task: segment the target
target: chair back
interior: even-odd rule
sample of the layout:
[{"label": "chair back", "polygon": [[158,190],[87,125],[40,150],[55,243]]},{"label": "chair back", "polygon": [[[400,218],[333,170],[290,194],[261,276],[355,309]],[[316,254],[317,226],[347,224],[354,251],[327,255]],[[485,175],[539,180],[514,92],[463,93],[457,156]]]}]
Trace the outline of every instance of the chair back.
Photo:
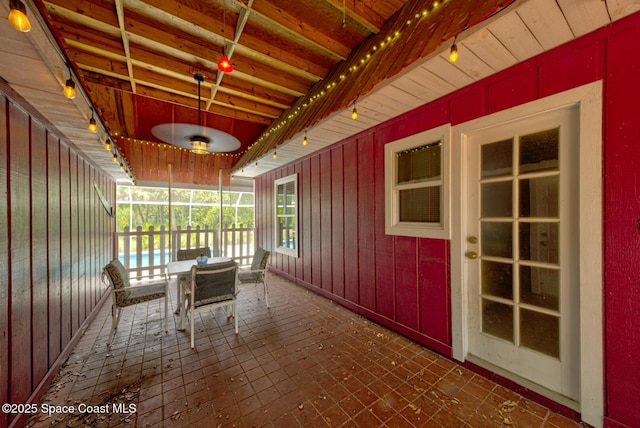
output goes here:
[{"label": "chair back", "polygon": [[102,269],[108,279],[112,288],[115,299],[116,306],[122,306],[128,297],[128,292],[120,292],[116,293],[115,290],[122,289],[126,289],[130,287],[129,278],[125,268],[119,260],[120,259],[114,259]]},{"label": "chair back", "polygon": [[205,265],[194,265],[191,269],[191,278],[192,294],[194,299],[193,304],[194,307],[205,305],[235,298],[238,290],[237,271],[237,262],[233,261]]},{"label": "chair back", "polygon": [[176,257],[177,261],[190,260],[194,260],[202,254],[209,258],[211,257],[211,249],[208,245],[207,247],[203,247],[188,249],[181,249],[177,251]]},{"label": "chair back", "polygon": [[263,270],[267,268],[268,263],[270,255],[270,252],[265,250],[262,248],[257,248],[254,254],[251,266],[251,270]]}]

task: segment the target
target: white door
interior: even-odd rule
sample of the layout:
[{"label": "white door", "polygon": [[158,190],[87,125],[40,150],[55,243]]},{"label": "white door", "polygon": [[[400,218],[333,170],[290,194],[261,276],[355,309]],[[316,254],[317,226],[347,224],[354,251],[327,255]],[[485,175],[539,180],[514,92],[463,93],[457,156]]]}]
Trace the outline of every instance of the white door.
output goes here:
[{"label": "white door", "polygon": [[463,214],[467,233],[464,244],[468,312],[468,353],[481,363],[498,368],[517,379],[521,378],[576,401],[580,399],[578,247],[579,243],[578,216],[578,109],[565,108],[474,132],[466,137],[467,193],[467,210]]}]

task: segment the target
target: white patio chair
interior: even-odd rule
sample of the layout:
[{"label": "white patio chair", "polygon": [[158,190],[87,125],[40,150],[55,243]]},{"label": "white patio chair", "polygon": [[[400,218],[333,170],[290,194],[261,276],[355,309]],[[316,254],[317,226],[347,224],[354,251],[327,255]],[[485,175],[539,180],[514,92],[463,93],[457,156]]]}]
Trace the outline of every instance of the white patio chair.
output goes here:
[{"label": "white patio chair", "polygon": [[[191,269],[191,274],[188,281],[183,278],[181,286],[183,291],[181,315],[181,330],[185,330],[185,318],[189,316],[191,343],[191,348],[195,348],[194,332],[195,315],[200,312],[225,306],[228,316],[234,317],[235,333],[238,334],[237,302],[238,287],[237,264],[234,260],[220,263],[204,265],[194,265]],[[231,306],[231,315],[228,312]]]},{"label": "white patio chair", "polygon": [[112,325],[107,345],[111,345],[114,334],[119,324],[122,308],[144,302],[161,298],[164,298],[164,328],[166,333],[168,330],[168,319],[167,315],[168,307],[168,281],[165,275],[158,279],[151,279],[150,275],[141,277],[143,280],[141,284],[132,286],[130,283],[128,274],[122,264],[118,259],[114,259],[103,268],[103,281],[105,277],[110,285],[112,300]]},{"label": "white patio chair", "polygon": [[240,284],[253,284],[256,286],[262,283],[264,294],[264,296],[267,307],[269,307],[268,291],[266,273],[268,269],[270,253],[262,248],[258,248],[254,254],[252,263],[249,269],[241,268],[238,274],[238,280]]}]

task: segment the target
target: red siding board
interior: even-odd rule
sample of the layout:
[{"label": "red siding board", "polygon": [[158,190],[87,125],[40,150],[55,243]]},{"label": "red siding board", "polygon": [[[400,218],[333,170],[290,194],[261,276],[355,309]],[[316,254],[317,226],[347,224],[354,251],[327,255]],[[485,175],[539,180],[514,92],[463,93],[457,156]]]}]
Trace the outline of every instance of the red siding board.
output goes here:
[{"label": "red siding board", "polygon": [[404,115],[399,117],[398,121],[392,122],[395,129],[395,138],[398,139],[404,138],[408,136],[414,135],[418,131],[419,127],[419,115],[415,110]]},{"label": "red siding board", "polygon": [[[47,243],[47,169],[42,167],[42,160],[46,158],[46,130],[36,122],[32,122],[31,138],[31,238],[32,292],[32,317],[33,381],[37,382],[44,377],[49,367],[48,354],[48,314],[47,265],[37,261],[46,260],[48,251]],[[35,388],[38,384],[33,384],[31,388]]]},{"label": "red siding board", "polygon": [[31,346],[31,281],[30,244],[30,193],[24,189],[30,189],[29,165],[30,161],[29,126],[29,117],[21,110],[10,104],[9,111],[9,201],[10,271],[10,293],[9,298],[11,360],[9,402],[14,403],[25,403],[30,394],[32,378],[30,356],[32,351]]},{"label": "red siding board", "polygon": [[595,81],[602,77],[603,63],[605,59],[599,43],[588,42],[584,44],[581,42],[573,43],[569,46],[564,46],[559,49],[557,54],[551,59],[540,64],[539,73],[539,96],[542,97]]},{"label": "red siding board", "polygon": [[640,206],[637,190],[640,186],[640,159],[638,145],[640,138],[640,126],[636,104],[640,96],[640,57],[630,54],[629,47],[640,45],[640,14],[637,25],[628,31],[613,35],[609,41],[606,91],[607,95],[606,111],[606,135],[605,163],[606,177],[604,206],[606,222],[605,255],[606,265],[605,269],[606,297],[605,303],[607,400],[608,414],[620,423],[630,426],[640,426],[640,365],[638,357],[640,353],[640,278],[640,255],[638,251]]},{"label": "red siding board", "polygon": [[488,113],[492,113],[503,110],[510,107],[528,102],[534,99],[537,92],[535,74],[531,69],[527,69],[518,73],[506,75],[500,79],[493,82],[488,86]]},{"label": "red siding board", "polygon": [[450,307],[449,254],[449,241],[444,240],[420,239],[418,243],[418,259],[419,319],[420,325],[419,330],[428,336],[446,345],[451,345]]},{"label": "red siding board", "polygon": [[320,239],[321,243],[322,289],[332,293],[332,272],[331,268],[332,260],[332,253],[331,240],[332,236],[331,197],[331,173],[332,169],[331,162],[331,152],[325,152],[320,155],[320,209],[321,235]]},{"label": "red siding board", "polygon": [[312,156],[310,159],[310,171],[311,191],[310,199],[311,203],[310,207],[311,213],[311,235],[301,239],[306,239],[311,242],[312,262],[311,283],[318,287],[322,287],[322,274],[321,227],[320,204],[321,189],[320,168],[320,156]]},{"label": "red siding board", "polygon": [[71,265],[72,261],[71,254],[71,221],[70,170],[70,156],[69,149],[65,146],[61,144],[60,151],[60,204],[61,210],[60,225],[61,237],[60,235],[61,249],[61,273],[60,318],[60,322],[61,342],[64,344],[69,342],[71,338]]},{"label": "red siding board", "polygon": [[385,201],[384,180],[384,147],[385,143],[394,139],[394,128],[390,126],[382,129],[374,136],[374,163],[376,173],[374,177],[374,198],[376,202],[375,207],[375,271],[376,275],[375,280],[376,311],[391,320],[395,320],[395,295],[394,252],[394,241],[393,236],[385,234],[384,224],[385,212],[385,204],[377,201]]},{"label": "red siding board", "polygon": [[345,292],[344,297],[351,302],[358,304],[360,303],[359,289],[359,246],[358,235],[359,231],[358,216],[359,187],[358,176],[358,167],[359,163],[357,142],[343,146],[344,162],[344,202],[343,207],[344,215],[343,219],[344,225],[344,256],[345,270],[344,269]]},{"label": "red siding board", "polygon": [[301,161],[301,170],[299,182],[301,206],[299,215],[301,232],[299,235],[300,256],[301,269],[302,273],[301,277],[304,282],[312,283],[312,249],[311,245],[312,241],[312,228],[313,214],[311,208],[311,162],[308,158]]},{"label": "red siding board", "polygon": [[75,334],[79,326],[78,310],[79,306],[79,298],[78,294],[79,286],[79,264],[78,243],[79,239],[78,232],[78,194],[77,155],[73,150],[70,153],[69,175],[70,179],[70,226],[71,248],[69,253],[71,258],[70,263],[71,286],[69,290],[71,306],[70,305],[71,337]]},{"label": "red siding board", "polygon": [[61,212],[60,189],[60,147],[58,139],[53,134],[48,134],[47,145],[47,169],[48,173],[47,192],[47,206],[48,214],[47,218],[48,262],[49,279],[48,283],[49,317],[49,361],[53,363],[62,351],[61,332],[61,289],[62,285],[61,270],[61,241],[60,230]]},{"label": "red siding board", "polygon": [[396,239],[396,253],[395,257],[396,271],[396,285],[395,289],[396,297],[396,320],[401,324],[418,331],[418,292],[417,269],[417,238],[398,236]]},{"label": "red siding board", "polygon": [[344,206],[346,202],[344,192],[343,164],[344,162],[342,146],[339,146],[331,150],[331,166],[332,170],[331,179],[331,199],[332,225],[330,233],[331,235],[331,253],[332,257],[331,262],[333,294],[344,298],[344,292],[345,283],[344,274],[345,270],[344,249]]},{"label": "red siding board", "polygon": [[358,206],[357,213],[358,235],[357,239],[359,250],[358,254],[359,262],[359,296],[361,305],[370,310],[375,310],[375,270],[371,267],[375,266],[375,236],[374,232],[375,222],[375,206],[374,189],[375,175],[373,143],[373,134],[368,134],[364,137],[359,138],[357,143],[358,169]]},{"label": "red siding board", "polygon": [[[0,385],[6,385],[0,389],[0,403],[9,402],[8,397],[9,373],[10,352],[9,343],[9,272],[8,211],[8,162],[7,119],[8,103],[5,97],[0,97]],[[6,412],[0,412],[0,426],[8,426]]]},{"label": "red siding board", "polygon": [[86,230],[86,216],[87,212],[86,199],[86,191],[87,181],[85,163],[80,157],[79,162],[78,176],[79,214],[79,260],[79,280],[80,284],[79,295],[79,317],[80,321],[84,320],[89,313],[90,309],[87,302],[88,286],[88,279],[86,274],[88,271],[87,264],[89,259],[86,253],[88,246]]},{"label": "red siding board", "polygon": [[449,100],[451,114],[450,117],[450,121],[453,126],[484,115],[487,110],[487,90],[483,87],[474,87],[467,89],[461,91]]}]

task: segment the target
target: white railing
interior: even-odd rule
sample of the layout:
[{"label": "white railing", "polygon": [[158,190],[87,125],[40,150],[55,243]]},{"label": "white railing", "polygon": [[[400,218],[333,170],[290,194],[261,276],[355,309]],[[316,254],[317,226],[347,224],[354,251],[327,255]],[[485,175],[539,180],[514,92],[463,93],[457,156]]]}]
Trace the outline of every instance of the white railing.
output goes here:
[{"label": "white railing", "polygon": [[255,250],[254,228],[241,225],[232,225],[221,229],[205,229],[188,227],[184,229],[178,228],[171,232],[171,240],[169,232],[164,226],[157,230],[152,226],[145,232],[139,225],[134,232],[126,226],[123,232],[116,233],[119,258],[127,270],[138,275],[157,274],[163,274],[167,263],[175,259],[178,249],[187,249],[210,246],[214,257],[221,256],[228,257],[236,261],[241,265],[250,264]]}]

